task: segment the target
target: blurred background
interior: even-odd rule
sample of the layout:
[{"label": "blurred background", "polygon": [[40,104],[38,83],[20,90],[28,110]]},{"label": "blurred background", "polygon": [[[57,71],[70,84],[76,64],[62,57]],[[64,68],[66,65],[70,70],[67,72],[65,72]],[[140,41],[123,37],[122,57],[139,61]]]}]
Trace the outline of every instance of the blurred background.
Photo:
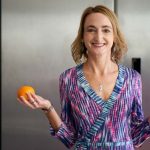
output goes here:
[{"label": "blurred background", "polygon": [[[143,107],[146,118],[150,113],[150,95],[149,91],[150,87],[150,61],[149,57],[150,45],[149,41],[150,39],[150,0],[84,0],[54,0],[2,0],[2,48],[1,52],[2,56],[2,95],[1,99],[2,125],[2,150],[57,150],[55,149],[63,150],[67,149],[60,141],[50,136],[48,121],[42,112],[38,110],[32,110],[20,104],[17,100],[16,93],[19,87],[23,85],[29,85],[35,87],[36,93],[46,98],[51,100],[57,111],[60,115],[60,102],[58,88],[58,79],[61,72],[70,67],[75,66],[71,54],[71,45],[77,34],[81,15],[84,9],[89,6],[94,6],[100,4],[106,5],[117,13],[122,30],[126,38],[129,48],[128,53],[121,62],[127,66],[132,67],[136,66],[141,72],[143,84]],[[150,150],[150,140],[147,140],[139,150]],[[140,61],[141,63],[141,70],[140,67]]]}]

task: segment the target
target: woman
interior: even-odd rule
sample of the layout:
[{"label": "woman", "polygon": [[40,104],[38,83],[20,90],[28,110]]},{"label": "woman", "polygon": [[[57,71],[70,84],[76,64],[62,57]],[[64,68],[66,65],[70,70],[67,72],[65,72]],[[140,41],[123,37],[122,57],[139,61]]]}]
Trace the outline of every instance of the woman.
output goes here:
[{"label": "woman", "polygon": [[104,6],[99,5],[95,7],[90,7],[85,10],[82,16],[78,34],[72,45],[72,52],[73,58],[78,65],[63,72],[60,76],[60,94],[62,110],[61,117],[60,118],[49,100],[47,100],[35,94],[28,93],[29,101],[27,101],[22,97],[20,98],[22,103],[34,109],[37,108],[41,108],[45,113],[50,123],[51,129],[50,127],[51,134],[59,139],[70,149],[74,144],[76,150],[102,150],[106,149],[121,150],[134,150],[134,147],[139,147],[144,141],[150,137],[150,117],[145,120],[143,116],[142,103],[141,75],[134,70],[119,64],[119,62],[127,49],[126,43],[120,30],[116,16],[111,10]]}]

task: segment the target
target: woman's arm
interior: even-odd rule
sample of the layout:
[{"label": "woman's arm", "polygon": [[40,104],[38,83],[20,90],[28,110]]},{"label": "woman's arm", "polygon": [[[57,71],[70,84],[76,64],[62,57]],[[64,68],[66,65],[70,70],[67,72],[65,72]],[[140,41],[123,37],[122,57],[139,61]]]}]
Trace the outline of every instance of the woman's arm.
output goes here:
[{"label": "woman's arm", "polygon": [[55,131],[56,133],[58,131],[62,123],[62,122],[59,116],[52,105],[51,103],[48,109],[42,109],[45,113],[51,126]]},{"label": "woman's arm", "polygon": [[150,117],[145,119],[144,120],[144,116],[142,106],[142,83],[140,74],[136,73],[135,80],[134,89],[133,87],[135,94],[134,92],[134,97],[132,105],[131,122],[131,133],[134,145],[136,146],[134,147],[140,147],[144,142],[145,141],[149,138],[150,138]]},{"label": "woman's arm", "polygon": [[24,97],[20,97],[19,101],[32,109],[42,109],[47,117],[50,124],[50,131],[51,135],[57,138],[63,143],[64,143],[66,147],[71,148],[74,144],[77,139],[77,135],[78,135],[75,127],[74,120],[72,115],[71,110],[70,100],[68,99],[68,95],[66,91],[67,87],[65,84],[65,83],[61,75],[60,80],[60,88],[61,106],[61,117],[59,117],[59,116],[53,107],[50,101],[39,96],[35,94],[29,93],[27,93],[28,99],[27,101]]},{"label": "woman's arm", "polygon": [[52,105],[50,101],[43,98],[42,97],[35,94],[29,93],[27,93],[28,99],[27,101],[24,97],[20,97],[19,101],[23,103],[25,105],[33,109],[42,109],[47,117],[49,122],[51,126],[55,131],[56,133],[60,127],[62,122],[59,116]]},{"label": "woman's arm", "polygon": [[57,138],[63,143],[64,143],[66,147],[71,148],[75,143],[78,138],[78,127],[75,120],[74,119],[72,111],[71,102],[71,101],[69,98],[69,96],[68,87],[72,86],[72,79],[74,76],[72,78],[70,71],[73,71],[71,70],[67,70],[67,71],[61,74],[59,80],[60,97],[61,103],[61,114],[60,118],[59,116],[51,104],[51,102],[50,101],[39,96],[35,94],[29,93],[27,93],[28,99],[27,101],[24,97],[20,97],[19,101],[29,107],[33,109],[42,109],[45,113],[47,117],[50,124],[50,129],[49,127],[50,133],[51,135]]}]

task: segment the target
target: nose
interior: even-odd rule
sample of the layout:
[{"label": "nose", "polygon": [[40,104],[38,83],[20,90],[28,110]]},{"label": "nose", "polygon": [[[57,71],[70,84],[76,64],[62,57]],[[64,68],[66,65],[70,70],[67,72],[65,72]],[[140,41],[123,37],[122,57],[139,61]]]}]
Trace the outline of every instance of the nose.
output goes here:
[{"label": "nose", "polygon": [[99,42],[103,39],[104,36],[102,31],[101,30],[97,30],[97,32],[95,34],[95,40]]}]

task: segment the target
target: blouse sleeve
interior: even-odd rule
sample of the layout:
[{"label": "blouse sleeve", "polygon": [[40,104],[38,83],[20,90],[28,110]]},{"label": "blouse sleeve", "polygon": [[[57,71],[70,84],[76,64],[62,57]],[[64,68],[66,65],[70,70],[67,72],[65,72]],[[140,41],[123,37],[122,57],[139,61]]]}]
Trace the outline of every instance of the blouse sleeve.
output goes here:
[{"label": "blouse sleeve", "polygon": [[60,91],[61,107],[61,117],[62,123],[58,131],[56,133],[55,131],[50,125],[50,132],[52,136],[54,136],[60,140],[67,148],[71,148],[74,144],[77,138],[77,134],[75,133],[77,133],[75,129],[75,125],[72,115],[71,107],[70,102],[68,96],[66,83],[65,78],[67,77],[63,77],[63,73],[60,77],[59,84]]},{"label": "blouse sleeve", "polygon": [[139,75],[138,72],[136,77],[134,89],[135,89],[135,94],[132,106],[131,121],[131,133],[133,141],[134,146],[136,147],[140,147],[144,142],[144,141],[150,137],[150,125],[148,121],[148,118],[144,119],[144,116],[142,108],[142,85],[140,73]]}]

